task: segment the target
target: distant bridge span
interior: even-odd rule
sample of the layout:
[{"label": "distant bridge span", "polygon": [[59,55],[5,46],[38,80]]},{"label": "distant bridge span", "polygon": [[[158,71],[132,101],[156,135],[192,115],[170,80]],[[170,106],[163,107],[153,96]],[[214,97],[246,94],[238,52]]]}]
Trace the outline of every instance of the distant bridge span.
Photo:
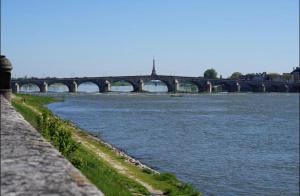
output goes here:
[{"label": "distant bridge span", "polygon": [[14,93],[18,93],[21,87],[26,84],[34,84],[38,86],[41,92],[47,92],[50,85],[56,83],[60,83],[66,85],[68,88],[69,92],[76,93],[79,85],[86,82],[90,82],[95,84],[99,87],[99,92],[103,93],[111,91],[111,84],[118,81],[125,81],[131,84],[133,88],[133,92],[144,92],[144,83],[146,83],[155,80],[159,80],[165,84],[168,88],[168,92],[175,93],[179,91],[179,84],[183,84],[188,83],[196,85],[199,93],[204,92],[211,93],[215,86],[222,86],[222,89],[228,92],[299,92],[299,83],[295,83],[274,81],[264,81],[242,80],[220,79],[208,79],[201,77],[168,76],[166,75],[142,75],[138,76],[120,76],[98,77],[84,77],[62,78],[49,78],[27,79],[14,79],[11,81],[12,89]]}]

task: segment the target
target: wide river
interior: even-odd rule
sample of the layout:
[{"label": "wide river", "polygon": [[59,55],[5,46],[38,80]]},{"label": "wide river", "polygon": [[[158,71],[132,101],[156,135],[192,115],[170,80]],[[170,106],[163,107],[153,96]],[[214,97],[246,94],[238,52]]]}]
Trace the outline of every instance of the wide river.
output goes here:
[{"label": "wide river", "polygon": [[181,180],[192,184],[199,190],[207,195],[299,195],[299,94],[256,94],[252,93],[244,94],[224,94],[172,96],[165,94],[138,94],[122,93],[120,94],[81,94],[73,96],[65,96],[65,102],[53,103],[48,106],[51,110],[62,118],[70,120],[82,128],[91,133],[99,136],[104,140],[123,150],[147,165],[162,172],[172,172]]}]

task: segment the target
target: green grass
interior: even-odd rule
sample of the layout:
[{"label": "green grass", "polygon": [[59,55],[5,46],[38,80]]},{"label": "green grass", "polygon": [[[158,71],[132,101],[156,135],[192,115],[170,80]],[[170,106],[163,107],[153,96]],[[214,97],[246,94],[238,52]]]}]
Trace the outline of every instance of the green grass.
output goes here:
[{"label": "green grass", "polygon": [[19,94],[13,99],[14,103],[19,102],[17,103],[23,102],[34,107],[38,110],[42,112],[43,111],[47,111],[49,110],[45,107],[44,106],[48,104],[60,101],[61,100],[50,97],[43,96],[37,97],[39,96],[34,96],[26,94]]},{"label": "green grass", "polygon": [[20,112],[27,122],[28,121],[33,127],[37,128],[37,124],[36,120],[38,116],[38,115],[27,108],[18,103],[16,103],[13,99],[12,104],[18,112]]},{"label": "green grass", "polygon": [[[136,194],[141,195],[149,195],[147,189],[137,182],[118,172],[107,162],[96,155],[94,151],[87,149],[84,145],[80,145],[73,154],[67,157],[82,173],[106,195],[110,196],[119,195],[123,196]],[[156,174],[148,169],[142,169],[134,165],[124,161],[124,158],[114,152],[114,151],[95,139],[91,138],[88,134],[77,128],[67,121],[60,119],[62,125],[73,134],[74,134],[95,147],[115,161],[116,161],[124,166],[136,177],[149,184],[156,189],[161,190],[167,195],[184,195],[188,196],[201,195],[197,190],[190,185],[179,181],[173,174],[168,173]],[[55,102],[60,100],[48,97],[40,96],[24,95],[18,94],[13,98],[12,103],[15,108],[23,115],[25,119],[37,129],[41,129],[37,120],[42,115],[37,113],[37,111],[41,113],[47,113],[52,118],[56,117],[44,105]],[[58,145],[47,135],[42,134],[56,146]]]},{"label": "green grass", "polygon": [[103,191],[107,195],[132,195],[133,192],[138,193],[145,195],[148,195],[149,193],[145,188],[138,184],[134,181],[120,174],[108,165],[103,161],[98,158],[92,153],[87,149],[81,146],[74,156],[82,158],[85,162],[84,161],[84,166],[79,167],[79,169],[89,180]]},{"label": "green grass", "polygon": [[[112,195],[110,196],[119,195],[132,195],[132,193],[137,193],[145,195],[149,194],[147,190],[143,186],[132,180],[120,174],[103,162],[81,145],[71,156],[67,157],[72,163],[73,158],[76,157],[76,160],[80,160],[81,164],[76,165],[80,171],[106,195]],[[50,113],[43,105],[54,102],[56,100],[51,98],[45,97],[36,97],[28,95],[17,95],[12,101],[13,106],[23,115],[25,119],[41,132],[43,133],[40,129],[37,120],[40,115],[24,104],[24,97],[25,99],[25,103],[30,105],[42,112],[46,112]],[[42,134],[53,144],[55,144],[55,141],[51,140],[49,135]],[[62,121],[62,125],[67,126],[66,121]],[[53,145],[59,149],[58,145]]]}]

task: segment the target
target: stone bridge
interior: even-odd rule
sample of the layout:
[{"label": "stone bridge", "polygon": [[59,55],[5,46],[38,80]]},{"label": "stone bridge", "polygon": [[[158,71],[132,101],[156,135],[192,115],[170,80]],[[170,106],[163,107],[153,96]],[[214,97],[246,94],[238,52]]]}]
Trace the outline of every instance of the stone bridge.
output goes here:
[{"label": "stone bridge", "polygon": [[272,81],[257,81],[241,80],[219,79],[208,79],[201,77],[168,76],[166,75],[142,75],[140,76],[121,76],[99,77],[90,77],[58,78],[49,78],[27,79],[13,79],[11,82],[12,89],[14,93],[18,93],[20,89],[23,85],[29,84],[33,84],[39,87],[40,92],[47,92],[49,86],[58,83],[66,85],[68,88],[69,92],[75,93],[80,85],[87,82],[96,84],[98,87],[100,92],[102,93],[111,91],[111,87],[112,83],[116,82],[121,81],[127,82],[131,84],[133,88],[133,92],[144,92],[144,83],[150,82],[154,80],[158,80],[164,83],[168,87],[168,92],[175,93],[179,91],[179,84],[194,84],[198,89],[199,93],[203,92],[207,92],[209,93],[213,92],[216,87],[222,87],[222,91],[233,92],[299,92],[299,83],[295,83]]}]

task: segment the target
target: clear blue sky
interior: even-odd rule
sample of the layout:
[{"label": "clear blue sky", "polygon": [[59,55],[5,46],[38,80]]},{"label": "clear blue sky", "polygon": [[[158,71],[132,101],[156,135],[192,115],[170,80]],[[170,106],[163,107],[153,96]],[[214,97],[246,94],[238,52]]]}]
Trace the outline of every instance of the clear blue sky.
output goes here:
[{"label": "clear blue sky", "polygon": [[293,67],[299,65],[299,37],[298,0],[2,0],[3,52],[13,63],[13,76],[36,76],[40,77],[51,76],[63,77],[78,76],[129,75],[150,74],[153,55],[157,60],[157,70],[158,74],[176,75],[199,76],[207,69],[212,67],[225,77],[238,70],[243,73],[254,72],[290,72]]}]

